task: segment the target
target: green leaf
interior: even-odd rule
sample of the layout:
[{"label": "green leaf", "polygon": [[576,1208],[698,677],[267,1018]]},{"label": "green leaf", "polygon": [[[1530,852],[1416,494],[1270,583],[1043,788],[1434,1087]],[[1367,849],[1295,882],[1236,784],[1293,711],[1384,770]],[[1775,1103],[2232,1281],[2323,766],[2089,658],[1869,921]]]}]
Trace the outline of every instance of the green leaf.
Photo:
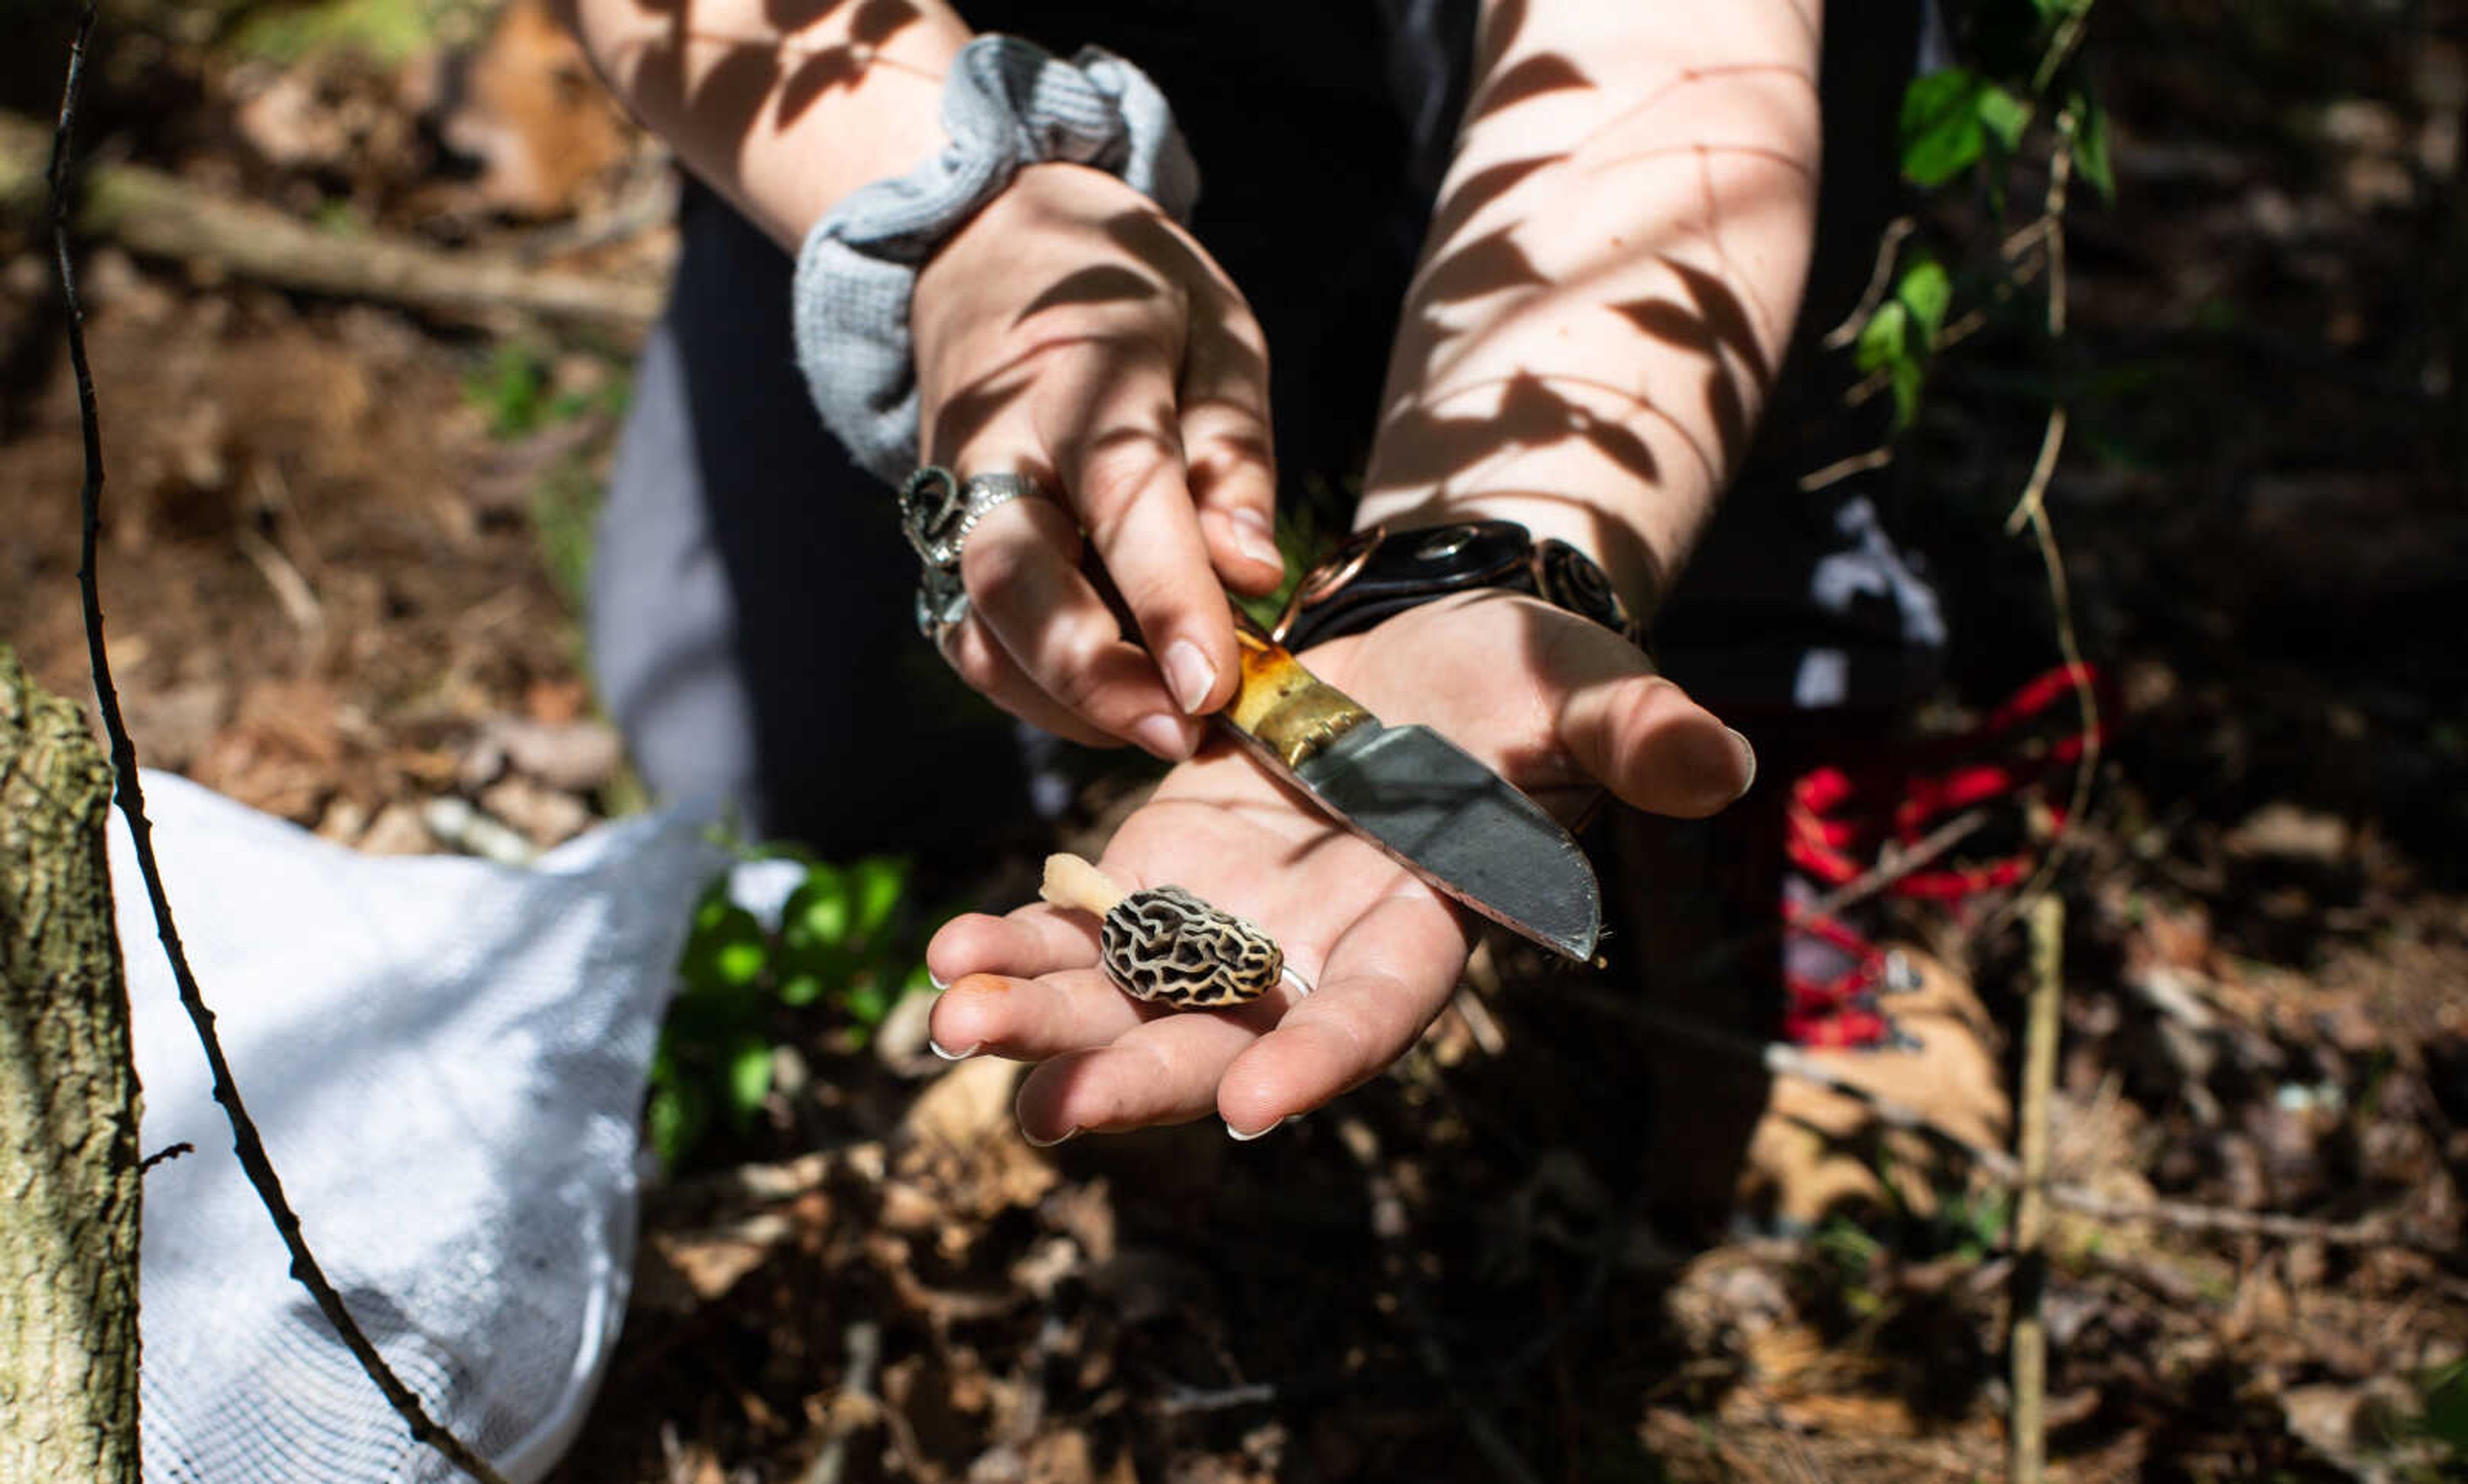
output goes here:
[{"label": "green leaf", "polygon": [[733,1127],[743,1131],[771,1090],[774,1056],[772,1046],[766,1039],[749,1039],[737,1043],[730,1051],[727,1066],[728,1109]]},{"label": "green leaf", "polygon": [[787,973],[779,982],[778,996],[783,1003],[792,1007],[804,1007],[816,1002],[823,994],[825,983],[822,975],[810,970],[801,970]]},{"label": "green leaf", "polygon": [[731,987],[740,988],[751,985],[760,977],[768,960],[768,948],[759,935],[759,925],[755,925],[755,936],[733,939],[719,945],[715,962],[720,981]]},{"label": "green leaf", "polygon": [[1911,321],[1917,328],[1919,344],[1923,349],[1933,350],[1952,298],[1952,280],[1945,266],[1932,258],[1922,257],[1906,267],[1896,285],[1894,299],[1906,308]]},{"label": "green leaf", "polygon": [[1979,98],[1988,84],[1967,68],[1950,67],[1915,78],[1906,89],[1900,113],[1899,148],[1904,177],[1926,189],[1941,185],[1976,162],[1985,148]]},{"label": "green leaf", "polygon": [[2448,1447],[2457,1460],[2468,1460],[2468,1362],[2459,1362],[2434,1372],[2426,1378],[2422,1394],[2424,1406],[2422,1426],[2428,1435]]},{"label": "green leaf", "polygon": [[759,978],[768,960],[768,947],[765,932],[751,912],[727,901],[724,895],[707,894],[697,906],[693,928],[680,954],[678,971],[689,994],[698,992],[708,993],[745,987]]},{"label": "green leaf", "polygon": [[653,1088],[646,1108],[646,1130],[651,1142],[664,1167],[674,1172],[708,1129],[710,1113],[707,1096],[692,1084]]},{"label": "green leaf", "polygon": [[1864,375],[1908,358],[1908,342],[1909,310],[1898,298],[1882,303],[1860,331],[1855,350],[1855,365]]},{"label": "green leaf", "polygon": [[2088,92],[2078,91],[2069,105],[2077,118],[2073,144],[2075,167],[2084,180],[2091,184],[2104,200],[2114,201],[2115,193],[2108,114]]},{"label": "green leaf", "polygon": [[869,857],[855,863],[855,936],[869,939],[887,924],[900,903],[906,885],[907,863],[896,857]]},{"label": "green leaf", "polygon": [[851,986],[844,999],[846,1011],[852,1020],[870,1028],[879,1026],[887,1015],[889,1003],[880,984],[869,979]]},{"label": "green leaf", "polygon": [[1980,126],[2001,149],[2009,153],[2017,148],[2034,111],[2031,103],[1994,82],[1981,82],[1976,107]]},{"label": "green leaf", "polygon": [[788,948],[802,951],[820,946],[844,944],[850,936],[853,917],[852,894],[848,880],[838,868],[821,862],[809,867],[805,879],[785,902],[782,917],[782,942]]},{"label": "green leaf", "polygon": [[1906,358],[1895,363],[1892,368],[1891,386],[1896,411],[1894,424],[1897,432],[1908,426],[1915,417],[1925,377],[1925,368],[1917,358]]}]

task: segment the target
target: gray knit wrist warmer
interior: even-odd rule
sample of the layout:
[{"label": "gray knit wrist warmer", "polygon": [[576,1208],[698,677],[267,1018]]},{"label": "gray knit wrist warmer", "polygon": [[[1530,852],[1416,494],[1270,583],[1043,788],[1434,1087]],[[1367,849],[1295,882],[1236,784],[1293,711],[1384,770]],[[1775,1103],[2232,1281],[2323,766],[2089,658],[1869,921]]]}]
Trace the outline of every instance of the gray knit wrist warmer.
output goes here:
[{"label": "gray knit wrist warmer", "polygon": [[802,246],[793,285],[792,314],[798,358],[823,421],[863,466],[895,484],[916,468],[919,406],[909,321],[911,293],[922,263],[1029,164],[1062,160],[1107,171],[1151,197],[1178,221],[1187,220],[1199,191],[1198,171],[1158,89],[1131,63],[1092,46],[1066,63],[1018,37],[992,34],[977,37],[961,49],[945,81],[940,116],[952,143],[906,175],[872,183],[849,194],[816,224]]}]

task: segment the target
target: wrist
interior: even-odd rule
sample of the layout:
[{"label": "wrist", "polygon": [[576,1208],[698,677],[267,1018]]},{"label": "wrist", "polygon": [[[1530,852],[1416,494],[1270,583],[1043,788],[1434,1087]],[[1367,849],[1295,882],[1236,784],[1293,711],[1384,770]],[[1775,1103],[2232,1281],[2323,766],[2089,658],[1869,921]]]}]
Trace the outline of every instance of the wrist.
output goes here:
[{"label": "wrist", "polygon": [[1509,520],[1525,528],[1535,542],[1557,541],[1583,555],[1601,570],[1610,587],[1640,627],[1649,630],[1687,549],[1680,534],[1631,513],[1630,506],[1646,506],[1643,500],[1620,502],[1581,498],[1565,491],[1602,487],[1599,469],[1591,482],[1550,488],[1537,484],[1473,490],[1376,491],[1365,494],[1358,507],[1357,531],[1379,525],[1397,532],[1478,520]]},{"label": "wrist", "polygon": [[[1028,163],[933,248],[918,267],[910,309],[914,336],[921,352],[932,339],[941,320],[969,317],[980,300],[1011,300],[1012,286],[1045,242],[1059,240],[1052,234],[1084,232],[1089,222],[1116,222],[1136,215],[1165,219],[1165,210],[1134,186],[1102,170],[1066,160]],[[1068,250],[1085,255],[1087,247],[1075,238]]]},{"label": "wrist", "polygon": [[792,290],[792,321],[800,364],[822,421],[862,466],[896,485],[919,463],[919,400],[911,313],[922,266],[1033,165],[1069,161],[1117,177],[1176,218],[1187,217],[1198,190],[1197,170],[1156,88],[1129,62],[1092,48],[1066,63],[1016,37],[988,34],[963,48],[946,80],[940,113],[951,143],[909,174],[868,184],[835,204],[804,239]]},{"label": "wrist", "polygon": [[1364,631],[1410,609],[1444,599],[1483,592],[1519,593],[1599,625],[1640,648],[1646,643],[1643,617],[1630,608],[1598,564],[1565,540],[1536,536],[1519,522],[1494,518],[1399,528],[1377,526],[1361,531],[1306,574],[1274,629],[1274,636],[1297,651],[1331,639]]}]

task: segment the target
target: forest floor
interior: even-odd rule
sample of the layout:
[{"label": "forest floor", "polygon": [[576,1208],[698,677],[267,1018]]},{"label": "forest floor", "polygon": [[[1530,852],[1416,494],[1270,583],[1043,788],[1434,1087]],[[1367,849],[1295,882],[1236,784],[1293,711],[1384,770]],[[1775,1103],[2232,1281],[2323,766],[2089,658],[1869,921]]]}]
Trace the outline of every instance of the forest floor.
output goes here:
[{"label": "forest floor", "polygon": [[[1940,724],[1957,727],[2058,660],[2039,551],[2001,527],[2036,456],[2049,386],[2067,389],[2073,436],[2047,491],[2083,651],[2114,681],[2118,712],[2054,884],[2069,921],[2052,1174],[2069,1192],[2047,1244],[2048,1448],[2054,1475],[2079,1480],[2468,1478],[2468,652],[2456,628],[2467,584],[2468,203],[2460,172],[2468,26],[2441,7],[2174,3],[2098,11],[2089,42],[2114,118],[2116,200],[2082,199],[2068,221],[2068,354],[2055,360],[1994,332],[1946,356],[1896,465],[1956,636]],[[865,1047],[821,1017],[783,1020],[796,1064],[752,1130],[716,1142],[650,1196],[632,1309],[600,1404],[560,1479],[582,1480],[1977,1480],[2005,1472],[2011,1186],[1943,1140],[1913,1139],[1786,1075],[1770,1130],[1819,1199],[1806,1217],[1695,1242],[1649,1215],[1660,1147],[1624,1095],[1671,1027],[1602,1008],[1635,988],[1539,970],[1502,948],[1398,1072],[1253,1145],[1210,1125],[1032,1150],[1009,1122],[1010,1067]],[[143,758],[360,850],[448,850],[425,804],[460,795],[543,847],[641,803],[591,698],[576,609],[630,354],[669,258],[665,166],[576,83],[547,39],[508,37],[442,87],[437,49],[479,38],[481,11],[436,11],[407,39],[372,5],[225,11],[130,3],[100,56],[88,152],[315,226],[337,245],[380,239],[589,279],[613,308],[577,318],[278,287],[217,249],[91,234],[82,267],[111,479],[101,566],[114,670]],[[21,161],[0,160],[0,636],[59,693],[89,694],[75,588],[80,444],[57,312]],[[2008,1141],[2025,980],[2009,895],[1881,911],[1994,1084],[1939,1121],[1977,1143]],[[35,121],[56,102],[63,32],[0,64],[0,106]],[[1830,1059],[1855,1078],[1892,1065],[1885,1053]]]}]

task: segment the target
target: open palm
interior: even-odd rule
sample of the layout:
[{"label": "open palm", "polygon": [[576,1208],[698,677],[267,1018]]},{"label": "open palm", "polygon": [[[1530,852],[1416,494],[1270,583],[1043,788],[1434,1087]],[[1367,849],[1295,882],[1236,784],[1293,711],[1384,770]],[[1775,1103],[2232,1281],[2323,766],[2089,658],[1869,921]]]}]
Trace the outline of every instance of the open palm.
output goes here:
[{"label": "open palm", "polygon": [[[949,923],[929,946],[929,967],[950,985],[931,1017],[938,1047],[1040,1062],[1021,1087],[1017,1111],[1024,1132],[1037,1141],[1221,1115],[1237,1135],[1255,1135],[1367,1080],[1405,1053],[1445,1004],[1465,962],[1473,928],[1457,907],[1377,850],[1335,824],[1233,746],[1219,742],[1174,770],[1117,832],[1098,864],[1126,889],[1175,883],[1263,926],[1282,944],[1292,978],[1256,1002],[1233,1011],[1177,1012],[1130,999],[1097,968],[1094,920],[1040,903],[999,918],[974,914]],[[1392,724],[1424,723],[1446,735],[1565,819],[1604,787],[1649,811],[1693,817],[1715,811],[1746,790],[1754,769],[1746,742],[1652,669],[1640,651],[1602,628],[1529,599],[1492,592],[1427,605],[1302,655],[1307,666]]]}]

